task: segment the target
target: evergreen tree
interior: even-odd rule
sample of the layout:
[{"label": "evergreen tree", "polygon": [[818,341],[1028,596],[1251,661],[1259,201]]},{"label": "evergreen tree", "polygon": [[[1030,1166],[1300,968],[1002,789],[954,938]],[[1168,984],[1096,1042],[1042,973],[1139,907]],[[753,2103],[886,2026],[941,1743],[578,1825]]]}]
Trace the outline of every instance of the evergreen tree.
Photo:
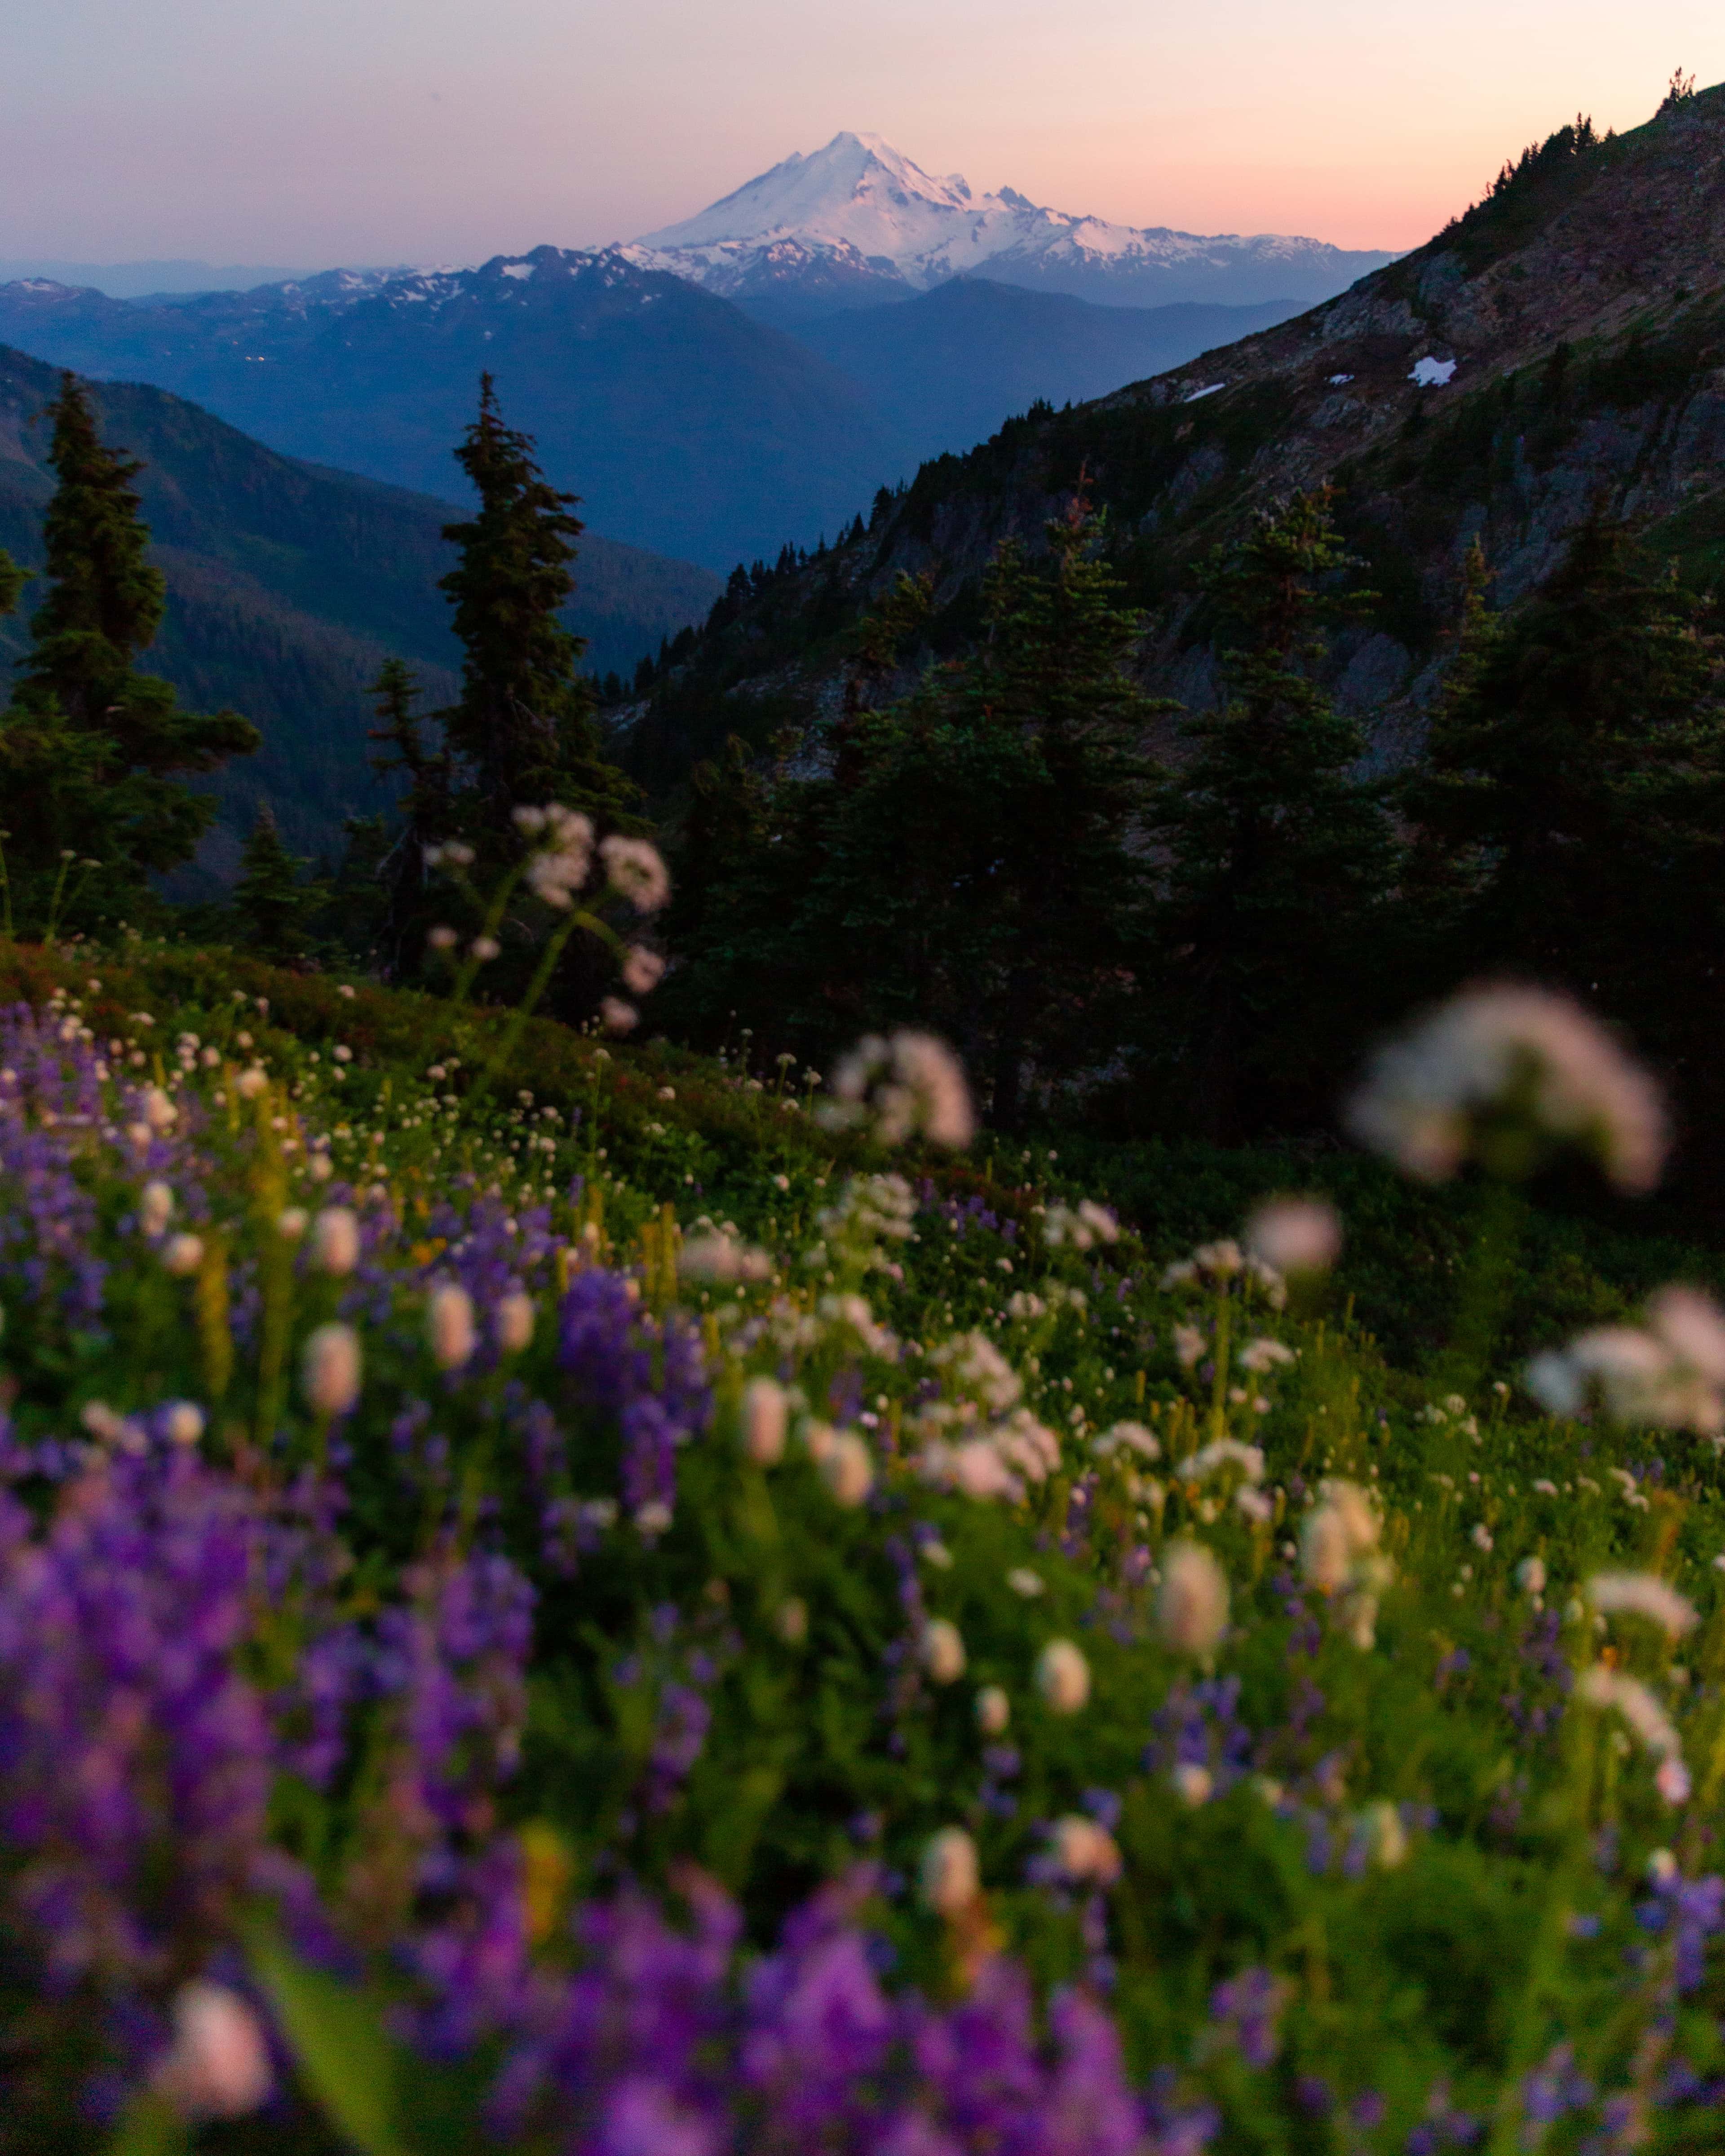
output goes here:
[{"label": "evergreen tree", "polygon": [[290,855],[282,842],[272,808],[266,802],[259,805],[244,854],[231,902],[242,930],[250,945],[274,957],[302,957],[306,947],[308,919],[322,894],[300,881],[300,872],[307,864]]},{"label": "evergreen tree", "polygon": [[31,623],[30,649],[0,729],[0,812],[13,834],[8,862],[15,902],[39,916],[66,854],[100,861],[98,909],[111,913],[146,898],[147,876],[189,860],[214,813],[214,802],[178,783],[180,774],[206,773],[259,746],[256,730],[231,711],[203,716],[183,711],[168,683],[136,670],[136,659],[152,641],[164,610],[164,579],[146,559],[148,538],[132,482],[141,466],[101,443],[88,392],[69,372],[48,411],[54,423],[49,459],[59,482],[44,520],[48,590]]},{"label": "evergreen tree", "polygon": [[1351,1052],[1396,855],[1382,803],[1352,776],[1366,746],[1359,726],[1336,710],[1314,674],[1323,654],[1322,621],[1357,612],[1371,595],[1338,590],[1349,567],[1325,487],[1261,513],[1244,538],[1212,555],[1201,581],[1223,636],[1221,704],[1182,725],[1192,756],[1155,785],[1147,821],[1161,861],[1153,956],[1156,1037],[1150,1051],[1173,1095],[1207,1134],[1228,1141],[1257,1126],[1327,1113],[1327,1090]]},{"label": "evergreen tree", "polygon": [[607,824],[627,816],[634,789],[602,755],[593,685],[578,670],[587,643],[563,626],[559,615],[575,588],[572,565],[583,524],[572,513],[577,499],[550,486],[534,459],[532,439],[503,424],[491,376],[481,376],[480,412],[454,454],[480,498],[474,517],[444,527],[460,552],[459,563],[440,583],[454,606],[453,628],[465,652],[460,701],[440,716],[445,746],[456,762],[464,835],[475,844],[503,836],[513,807],[557,799]]},{"label": "evergreen tree", "polygon": [[1123,670],[1140,626],[1097,551],[1101,528],[1081,500],[1049,532],[1050,561],[1036,567],[1014,545],[1002,547],[985,576],[986,645],[966,661],[932,670],[909,696],[879,710],[869,703],[927,611],[927,592],[903,579],[858,629],[844,708],[827,740],[824,773],[795,765],[767,785],[741,750],[701,773],[687,826],[675,939],[687,962],[666,991],[668,1005],[721,1018],[734,1009],[816,1055],[865,1028],[893,1022],[931,1024],[957,1042],[1004,1127],[1021,1118],[1025,1075],[1049,1079],[1108,1055],[1143,870],[1129,842],[1133,803],[1143,782],[1136,748],[1148,710]]},{"label": "evergreen tree", "polygon": [[455,827],[455,771],[447,744],[433,750],[426,742],[422,719],[413,708],[421,690],[417,678],[403,660],[386,660],[370,690],[377,724],[370,732],[372,769],[382,778],[402,781],[395,837],[374,865],[381,896],[377,931],[386,970],[395,978],[412,973],[418,963],[431,913],[427,887],[425,850],[448,837]]},{"label": "evergreen tree", "polygon": [[1428,849],[1448,861],[1451,890],[1444,952],[1451,972],[1509,968],[1564,984],[1598,1002],[1671,1062],[1712,1058],[1717,1049],[1716,964],[1725,911],[1725,679],[1717,639],[1703,632],[1707,608],[1642,549],[1628,527],[1597,510],[1581,526],[1560,566],[1538,593],[1505,618],[1485,610],[1483,562],[1471,567],[1460,653],[1430,733],[1425,762],[1402,788],[1402,802]]}]

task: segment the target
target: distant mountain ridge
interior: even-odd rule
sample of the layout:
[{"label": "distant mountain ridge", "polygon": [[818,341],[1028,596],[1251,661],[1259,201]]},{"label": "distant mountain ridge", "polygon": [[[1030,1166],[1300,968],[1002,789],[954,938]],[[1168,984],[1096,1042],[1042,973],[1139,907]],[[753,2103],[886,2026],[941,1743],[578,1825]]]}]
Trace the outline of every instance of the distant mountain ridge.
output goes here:
[{"label": "distant mountain ridge", "polygon": [[640,769],[661,787],[733,731],[752,739],[756,712],[836,709],[845,626],[902,572],[932,578],[936,609],[928,649],[947,652],[974,633],[978,578],[999,542],[1015,537],[1034,551],[1079,485],[1106,515],[1110,557],[1150,620],[1141,655],[1145,686],[1203,709],[1217,690],[1210,620],[1199,602],[1196,567],[1256,510],[1295,489],[1333,484],[1343,531],[1378,598],[1372,618],[1337,633],[1329,672],[1343,704],[1372,718],[1373,756],[1385,766],[1416,756],[1460,619],[1463,564],[1476,538],[1491,566],[1494,604],[1515,605],[1554,570],[1594,504],[1635,521],[1650,545],[1702,588],[1725,585],[1725,85],[1667,102],[1652,121],[1619,137],[1564,126],[1431,240],[1322,306],[1071,410],[1029,414],[969,453],[927,464],[909,490],[819,565],[788,566],[718,617],[629,722]]},{"label": "distant mountain ridge", "polygon": [[[438,582],[455,558],[440,528],[459,512],[443,501],[280,456],[187,402],[151,387],[106,383],[95,394],[104,439],[143,458],[137,488],[167,589],[167,618],[143,665],[173,682],[194,708],[237,707],[261,728],[264,747],[215,779],[219,818],[199,857],[207,880],[232,873],[259,798],[270,800],[289,845],[303,855],[340,850],[342,819],[382,807],[388,793],[369,769],[370,684],[385,656],[404,657],[420,672],[429,709],[453,696],[460,656]],[[622,670],[708,609],[720,584],[708,572],[592,538],[582,543],[571,625],[593,638],[589,663]],[[0,346],[0,543],[27,569],[41,563],[41,515],[54,487],[41,413],[59,379],[50,367]],[[25,623],[17,616],[0,624],[0,701],[9,661],[25,647]]]},{"label": "distant mountain ridge", "polygon": [[1112,305],[1155,306],[1194,300],[1235,305],[1325,299],[1394,258],[1384,250],[1345,250],[1315,239],[1275,234],[1199,236],[1166,228],[1137,228],[1040,207],[1012,188],[976,198],[962,175],[933,177],[878,136],[845,131],[810,157],[795,154],[693,217],[644,236],[620,252],[643,268],[664,269],[741,302],[825,308],[910,296],[958,275],[978,275]]}]

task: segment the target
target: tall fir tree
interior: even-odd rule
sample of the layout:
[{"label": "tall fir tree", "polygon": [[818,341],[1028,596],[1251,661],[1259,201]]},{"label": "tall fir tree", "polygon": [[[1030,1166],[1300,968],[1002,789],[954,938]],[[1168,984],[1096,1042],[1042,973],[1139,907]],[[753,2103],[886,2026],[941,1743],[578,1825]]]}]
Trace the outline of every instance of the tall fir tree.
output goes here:
[{"label": "tall fir tree", "polygon": [[244,854],[232,900],[234,912],[249,945],[271,957],[290,958],[303,956],[307,947],[309,920],[322,894],[300,880],[306,863],[290,854],[281,839],[272,808],[265,802],[259,806]]},{"label": "tall fir tree", "polygon": [[1151,793],[1147,833],[1159,855],[1148,1055],[1167,1104],[1205,1133],[1227,1142],[1262,1126],[1327,1116],[1334,1071],[1345,1066],[1370,1009],[1367,997],[1397,860],[1392,829],[1382,801],[1353,775],[1366,746],[1359,725],[1337,709],[1318,679],[1324,621],[1357,614],[1370,596],[1345,588],[1350,562],[1334,525],[1331,490],[1322,487],[1260,514],[1245,536],[1211,555],[1201,582],[1218,625],[1223,696],[1218,706],[1183,723],[1190,757],[1163,776]]},{"label": "tall fir tree", "polygon": [[1402,786],[1401,801],[1426,850],[1445,863],[1448,901],[1439,961],[1450,971],[1510,970],[1568,986],[1628,1024],[1669,1066],[1712,1070],[1725,1038],[1717,1019],[1719,948],[1725,926],[1725,665],[1706,603],[1646,552],[1628,526],[1596,507],[1543,587],[1507,616],[1486,609],[1482,559],[1471,563],[1459,654],[1429,735],[1425,759]]},{"label": "tall fir tree", "polygon": [[404,661],[394,657],[385,660],[370,689],[377,723],[367,737],[374,746],[370,762],[379,776],[400,784],[393,836],[372,864],[378,890],[377,933],[386,971],[398,978],[413,970],[431,916],[425,860],[426,849],[450,836],[455,824],[455,775],[454,760],[446,742],[434,748],[426,741],[424,718],[413,709],[420,693],[418,680]]},{"label": "tall fir tree", "polygon": [[440,583],[454,608],[453,628],[465,652],[460,700],[440,716],[444,744],[458,766],[457,792],[470,844],[506,829],[511,808],[556,798],[604,824],[627,819],[636,790],[603,755],[593,688],[578,669],[587,643],[564,626],[560,615],[576,587],[572,567],[583,525],[573,513],[578,498],[551,487],[535,460],[532,439],[504,424],[490,374],[481,376],[480,410],[454,454],[480,500],[475,516],[443,528],[459,550],[460,562]]},{"label": "tall fir tree", "polygon": [[46,593],[30,624],[30,648],[0,728],[0,818],[10,830],[8,871],[24,919],[40,911],[67,853],[100,861],[87,907],[108,916],[147,903],[147,878],[189,860],[214,813],[214,802],[179,783],[182,775],[207,773],[260,745],[256,729],[229,710],[207,716],[185,712],[167,682],[138,670],[136,661],[153,639],[165,609],[165,582],[147,560],[148,536],[132,482],[141,466],[102,443],[88,390],[69,372],[47,413],[54,424],[49,459],[59,482],[44,517]]},{"label": "tall fir tree", "polygon": [[1141,625],[1100,552],[1102,529],[1081,498],[1047,531],[1048,559],[1034,563],[1016,545],[1002,547],[984,577],[985,644],[967,660],[932,668],[909,695],[880,709],[869,703],[926,610],[926,597],[902,581],[856,632],[850,688],[828,742],[824,773],[798,759],[767,784],[739,751],[702,773],[685,832],[683,967],[666,992],[668,1003],[697,1020],[747,1009],[757,1028],[819,1055],[865,1028],[896,1022],[933,1025],[957,1042],[1003,1127],[1022,1118],[1026,1079],[1045,1081],[1106,1059],[1117,1034],[1143,865],[1131,842],[1133,808],[1143,783],[1137,746],[1150,711],[1125,669]]}]

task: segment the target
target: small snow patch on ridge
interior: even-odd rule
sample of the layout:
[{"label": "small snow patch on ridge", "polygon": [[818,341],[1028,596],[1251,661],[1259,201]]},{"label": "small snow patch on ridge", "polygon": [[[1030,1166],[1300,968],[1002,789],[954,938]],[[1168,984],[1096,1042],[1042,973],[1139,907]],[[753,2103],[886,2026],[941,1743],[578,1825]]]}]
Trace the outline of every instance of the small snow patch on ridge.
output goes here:
[{"label": "small snow patch on ridge", "polygon": [[1192,391],[1183,401],[1189,403],[1198,401],[1225,388],[1227,385],[1224,382],[1217,382]]},{"label": "small snow patch on ridge", "polygon": [[1330,386],[1341,386],[1351,382],[1354,377],[1351,373],[1341,372],[1331,375],[1327,379]]},{"label": "small snow patch on ridge", "polygon": [[530,280],[535,275],[536,265],[531,262],[505,264],[501,274],[506,277],[516,280]]},{"label": "small snow patch on ridge", "polygon": [[1421,387],[1446,386],[1455,372],[1457,362],[1454,359],[1440,361],[1431,356],[1426,356],[1419,360],[1410,372],[1408,378]]}]

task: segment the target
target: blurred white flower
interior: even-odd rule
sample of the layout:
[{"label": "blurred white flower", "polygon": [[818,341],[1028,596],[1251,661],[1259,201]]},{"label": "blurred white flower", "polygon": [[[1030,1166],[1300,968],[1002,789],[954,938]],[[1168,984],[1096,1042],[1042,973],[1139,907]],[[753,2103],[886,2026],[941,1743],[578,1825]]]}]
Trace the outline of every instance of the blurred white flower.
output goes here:
[{"label": "blurred white flower", "polygon": [[1575,1685],[1575,1697],[1598,1709],[1618,1713],[1661,1765],[1656,1779],[1661,1794],[1674,1805],[1687,1801],[1689,1780],[1676,1729],[1650,1690],[1639,1680],[1599,1663],[1584,1669]]},{"label": "blurred white flower", "polygon": [[463,1368],[470,1360],[477,1344],[474,1306],[469,1291],[455,1283],[444,1283],[434,1289],[427,1306],[427,1334],[435,1363],[445,1371]]},{"label": "blurred white flower", "polygon": [[1515,1576],[1517,1585],[1530,1596],[1538,1596],[1543,1594],[1548,1580],[1547,1568],[1543,1559],[1535,1554],[1522,1560],[1516,1568]]},{"label": "blurred white flower", "polygon": [[890,1147],[920,1133],[933,1144],[951,1147],[967,1146],[974,1132],[974,1119],[962,1065],[944,1043],[927,1034],[902,1030],[888,1036],[866,1035],[842,1059],[832,1075],[829,1100],[817,1111],[818,1118],[829,1128],[870,1126],[877,1142]]},{"label": "blurred white flower", "polygon": [[257,2111],[272,2094],[273,2077],[268,2042],[255,2011],[239,1994],[225,1986],[200,1979],[182,1985],[173,2001],[174,2041],[153,2070],[152,2082],[157,2092],[188,2120],[237,2118]]},{"label": "blurred white flower", "polygon": [[1004,1690],[998,1686],[988,1686],[980,1690],[976,1697],[975,1712],[978,1728],[984,1736],[995,1737],[1004,1732],[1010,1722],[1010,1702]]},{"label": "blurred white flower", "polygon": [[1186,1325],[1178,1325],[1173,1328],[1172,1337],[1177,1357],[1183,1368],[1190,1369],[1197,1363],[1204,1353],[1206,1343],[1204,1335],[1198,1328]]},{"label": "blurred white flower", "polygon": [[162,1260],[168,1273],[178,1276],[187,1276],[196,1272],[203,1262],[204,1246],[202,1238],[194,1234],[182,1233],[171,1237],[163,1248]]},{"label": "blurred white flower", "polygon": [[1284,1276],[1327,1270],[1339,1255],[1343,1240],[1341,1224],[1334,1207],[1323,1199],[1280,1195],[1266,1200],[1256,1208],[1245,1224],[1245,1241],[1247,1250]]},{"label": "blurred white flower", "polygon": [[1601,1614],[1634,1614],[1649,1620],[1675,1640],[1685,1635],[1698,1621],[1697,1612],[1684,1596],[1656,1575],[1639,1572],[1609,1572],[1594,1575],[1585,1583],[1582,1590],[1587,1601]]},{"label": "blurred white flower", "polygon": [[1065,1878],[1074,1884],[1091,1884],[1106,1888],[1118,1881],[1122,1869],[1121,1854],[1112,1835],[1096,1820],[1081,1815],[1069,1815],[1056,1821],[1051,1833],[1052,1853]]},{"label": "blurred white flower", "polygon": [[1057,1639],[1048,1642],[1039,1657],[1035,1670],[1035,1682],[1040,1696],[1054,1712],[1072,1715],[1083,1708],[1091,1694],[1091,1675],[1087,1661],[1078,1646],[1069,1640]]},{"label": "blurred white flower", "polygon": [[920,1869],[920,1890],[926,1905],[948,1919],[961,1915],[976,1902],[980,1890],[978,1853],[973,1838],[961,1828],[950,1827],[937,1831],[926,1845]]},{"label": "blurred white flower", "polygon": [[1111,1211],[1088,1199],[1081,1200],[1075,1209],[1058,1202],[1048,1208],[1043,1221],[1044,1240],[1053,1248],[1069,1241],[1080,1251],[1089,1250],[1095,1243],[1111,1244],[1118,1240],[1119,1228],[1117,1216]]},{"label": "blurred white flower", "polygon": [[277,1218],[277,1231],[287,1241],[297,1241],[305,1232],[309,1216],[303,1208],[290,1207],[284,1209]]},{"label": "blurred white flower", "polygon": [[161,1180],[153,1180],[145,1185],[141,1194],[138,1215],[140,1229],[152,1240],[164,1234],[175,1209],[175,1196],[170,1186]]},{"label": "blurred white flower", "polygon": [[643,995],[650,992],[663,977],[666,962],[661,955],[642,945],[629,946],[624,954],[621,969],[623,983],[633,995]]},{"label": "blurred white flower", "polygon": [[316,1216],[312,1227],[311,1252],[314,1263],[323,1271],[336,1277],[351,1274],[358,1261],[361,1247],[360,1229],[356,1214],[344,1205],[325,1208]]},{"label": "blurred white flower", "polygon": [[1394,1804],[1381,1800],[1368,1807],[1361,1815],[1360,1826],[1368,1860],[1378,1868],[1386,1870],[1398,1868],[1405,1860],[1409,1852],[1408,1836],[1399,1813]]},{"label": "blurred white flower", "polygon": [[751,1378],[742,1390],[740,1419],[742,1448],[747,1458],[762,1467],[775,1465],[783,1457],[789,1405],[783,1388],[771,1377],[759,1376]]},{"label": "blurred white flower", "polygon": [[788,1645],[799,1645],[806,1640],[808,1630],[808,1613],[806,1604],[800,1598],[792,1597],[781,1603],[776,1614],[773,1625],[779,1637]]},{"label": "blurred white flower", "polygon": [[171,1128],[178,1117],[178,1109],[161,1087],[152,1086],[144,1091],[141,1104],[143,1118],[153,1131],[159,1134]]},{"label": "blurred white flower", "polygon": [[312,1412],[323,1417],[347,1413],[357,1400],[361,1384],[362,1359],[358,1335],[350,1325],[334,1321],[317,1327],[308,1337],[302,1352],[301,1386]]},{"label": "blurred white flower", "polygon": [[535,1305],[531,1296],[517,1289],[501,1297],[493,1313],[493,1331],[498,1347],[504,1353],[519,1353],[529,1346],[533,1337],[536,1318]]},{"label": "blurred white flower", "polygon": [[1581,1413],[1594,1396],[1613,1419],[1627,1424],[1690,1430],[1712,1437],[1725,1430],[1725,1313],[1700,1291],[1673,1284],[1649,1299],[1646,1329],[1626,1326],[1598,1327],[1581,1334],[1560,1350],[1548,1351],[1531,1360],[1523,1375],[1529,1391],[1554,1415],[1568,1418]]},{"label": "blurred white flower", "polygon": [[1281,1341],[1266,1336],[1260,1336],[1250,1341],[1237,1357],[1238,1367],[1250,1373],[1260,1374],[1271,1368],[1291,1365],[1297,1359],[1295,1352]]},{"label": "blurred white flower", "polygon": [[1157,1602],[1158,1626],[1164,1642],[1177,1652],[1204,1660],[1213,1654],[1227,1628],[1230,1599],[1227,1578],[1212,1553],[1204,1545],[1188,1540],[1177,1540],[1164,1552]]},{"label": "blurred white flower", "polygon": [[269,1082],[267,1074],[260,1065],[253,1065],[242,1070],[234,1080],[234,1090],[244,1100],[254,1100],[266,1090]]},{"label": "blurred white flower", "polygon": [[1214,1778],[1209,1769],[1194,1762],[1179,1762],[1171,1770],[1171,1779],[1180,1799],[1190,1808],[1198,1809],[1208,1802],[1214,1790]]},{"label": "blurred white flower", "polygon": [[768,1254],[744,1245],[733,1235],[716,1231],[691,1238],[678,1255],[678,1270],[684,1277],[722,1284],[764,1281],[771,1276],[772,1260]]},{"label": "blurred white flower", "polygon": [[922,1629],[918,1650],[924,1669],[933,1683],[942,1686],[955,1682],[965,1670],[967,1657],[963,1640],[957,1627],[949,1620],[938,1617],[930,1620]]},{"label": "blurred white flower", "polygon": [[1545,1137],[1576,1142],[1595,1154],[1610,1180],[1625,1191],[1646,1191],[1658,1181],[1668,1142],[1664,1108],[1656,1085],[1579,1006],[1561,995],[1533,988],[1498,984],[1467,990],[1430,1014],[1379,1052],[1348,1110],[1348,1122],[1356,1137],[1425,1180],[1446,1180],[1480,1146],[1516,1173],[1521,1163],[1505,1158],[1485,1126],[1507,1115],[1527,1117]]},{"label": "blurred white flower", "polygon": [[1019,1567],[1009,1570],[1006,1575],[1007,1584],[1017,1594],[1027,1599],[1039,1598],[1045,1592],[1045,1583],[1040,1575],[1029,1568]]},{"label": "blurred white flower", "polygon": [[168,1406],[164,1418],[166,1432],[171,1442],[185,1447],[196,1444],[203,1435],[205,1426],[205,1419],[203,1410],[192,1402],[177,1401]]},{"label": "blurred white flower", "polygon": [[862,1503],[873,1486],[875,1474],[873,1458],[864,1441],[853,1431],[836,1432],[832,1445],[819,1464],[821,1473],[834,1498],[844,1507],[855,1507]]},{"label": "blurred white flower", "polygon": [[619,998],[608,995],[600,1000],[600,1015],[606,1029],[614,1034],[621,1035],[630,1032],[639,1022],[639,1013],[630,1005]]},{"label": "blurred white flower", "polygon": [[610,882],[640,913],[649,913],[662,909],[670,897],[670,878],[658,850],[646,840],[614,834],[601,842],[598,850]]}]

